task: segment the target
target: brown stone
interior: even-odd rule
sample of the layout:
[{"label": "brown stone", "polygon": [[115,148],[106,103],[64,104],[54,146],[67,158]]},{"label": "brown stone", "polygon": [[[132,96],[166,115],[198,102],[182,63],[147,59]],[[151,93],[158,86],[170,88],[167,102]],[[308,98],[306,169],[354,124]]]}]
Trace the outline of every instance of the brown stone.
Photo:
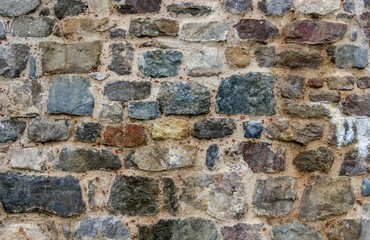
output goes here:
[{"label": "brown stone", "polygon": [[310,78],[309,80],[308,78],[307,85],[310,87],[315,88],[319,88],[323,87],[324,79],[322,78]]},{"label": "brown stone", "polygon": [[340,100],[340,95],[338,92],[334,91],[327,91],[321,90],[323,91],[313,91],[309,93],[309,97],[310,101],[315,102],[323,102],[334,103],[338,103]]},{"label": "brown stone", "polygon": [[174,139],[178,140],[186,138],[189,136],[190,130],[188,121],[183,119],[169,118],[163,118],[165,119],[160,119],[154,122],[152,127],[151,134],[153,139],[157,140]]},{"label": "brown stone", "polygon": [[327,80],[328,88],[331,90],[352,90],[354,87],[354,82],[355,78],[350,76],[346,76],[348,77],[332,77],[328,79]]},{"label": "brown stone", "polygon": [[355,93],[351,93],[353,94],[348,95],[345,100],[343,104],[343,110],[342,108],[343,113],[350,115],[365,116],[370,117],[370,94],[359,95]]},{"label": "brown stone", "polygon": [[309,68],[311,69],[318,68],[323,61],[324,59],[319,53],[311,52],[306,51],[302,49],[287,49],[278,54],[278,64],[282,66],[287,67],[294,69],[299,68]]},{"label": "brown stone", "polygon": [[241,19],[238,23],[233,26],[236,30],[238,35],[241,39],[245,39],[254,40],[260,42],[266,42],[270,39],[278,35],[279,33],[277,27],[270,22],[263,19]]},{"label": "brown stone", "polygon": [[330,110],[326,107],[324,105],[310,104],[304,104],[290,103],[286,108],[287,113],[293,116],[303,118],[313,118],[326,117],[330,116]]},{"label": "brown stone", "polygon": [[133,147],[141,145],[145,143],[146,141],[146,136],[145,131],[143,126],[135,124],[126,124],[128,125],[122,127],[118,127],[108,126],[105,131],[104,136],[104,143],[111,146],[124,147]]},{"label": "brown stone", "polygon": [[241,68],[243,68],[249,65],[250,63],[250,57],[249,52],[246,48],[235,46],[230,46],[232,47],[227,47],[225,51],[225,56],[229,65],[232,67]]}]

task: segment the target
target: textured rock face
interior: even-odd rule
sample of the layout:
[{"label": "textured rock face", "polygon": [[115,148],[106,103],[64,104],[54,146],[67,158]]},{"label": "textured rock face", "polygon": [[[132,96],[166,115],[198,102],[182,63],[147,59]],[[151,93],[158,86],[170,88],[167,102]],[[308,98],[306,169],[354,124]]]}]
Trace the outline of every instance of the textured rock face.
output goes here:
[{"label": "textured rock face", "polygon": [[209,146],[206,153],[206,165],[209,170],[214,170],[216,167],[218,162],[219,152],[219,148],[217,144],[213,144]]},{"label": "textured rock face", "polygon": [[211,6],[209,6],[201,4],[197,5],[196,3],[188,2],[183,2],[181,3],[176,3],[170,4],[166,7],[167,11],[176,16],[179,15],[186,15],[186,14],[194,16],[200,16],[212,14],[213,10]]},{"label": "textured rock face", "polygon": [[235,225],[230,227],[226,226],[222,227],[221,230],[222,235],[225,240],[242,240],[246,239],[253,240],[261,240],[262,236],[261,231],[263,224],[247,224],[239,223]]},{"label": "textured rock face", "polygon": [[360,175],[365,174],[369,172],[369,168],[368,165],[370,161],[370,154],[366,154],[365,156],[361,154],[356,150],[352,149],[347,152],[346,153],[340,169],[339,175],[343,176],[344,175],[349,176]]},{"label": "textured rock face", "polygon": [[146,135],[143,126],[136,124],[127,124],[126,126],[120,127],[109,126],[105,129],[104,136],[104,142],[105,144],[110,146],[125,147],[133,147],[137,146],[142,145],[146,142]]},{"label": "textured rock face", "polygon": [[158,103],[154,101],[150,102],[130,102],[128,105],[128,114],[130,118],[141,120],[150,120],[155,119],[159,117],[161,113],[160,112]]},{"label": "textured rock face", "polygon": [[30,53],[30,47],[24,44],[10,44],[6,45],[1,45],[0,48],[0,76],[11,78],[19,77],[21,74],[26,68],[27,63]]},{"label": "textured rock face", "polygon": [[263,129],[262,123],[255,121],[249,121],[247,122],[243,122],[244,137],[247,138],[260,138],[262,133]]},{"label": "textured rock face", "polygon": [[5,25],[3,21],[1,19],[0,21],[0,40],[5,40],[6,38],[7,30]]},{"label": "textured rock face", "polygon": [[39,38],[48,36],[52,33],[52,29],[54,24],[54,20],[50,18],[46,17],[30,17],[26,16],[24,17],[20,17],[15,19],[12,24],[12,32],[13,36],[22,37],[35,37]]},{"label": "textured rock face", "polygon": [[180,207],[179,201],[179,197],[177,194],[177,190],[178,190],[172,178],[163,178],[163,195],[164,193],[163,202],[165,210],[169,212],[171,215],[176,216],[179,211]]},{"label": "textured rock face", "polygon": [[304,78],[299,76],[289,76],[285,83],[284,84],[281,88],[281,95],[286,98],[292,99],[296,99],[300,97],[301,97],[302,94],[304,89]]},{"label": "textured rock face", "polygon": [[207,77],[217,75],[221,73],[223,68],[222,60],[219,54],[217,49],[213,48],[210,48],[206,49],[198,49],[190,51],[188,58],[188,59],[192,59],[187,63],[187,73],[189,76],[198,77],[203,77],[201,76]]},{"label": "textured rock face", "polygon": [[46,167],[45,160],[40,149],[36,148],[24,148],[26,149],[22,149],[12,150],[11,155],[10,164],[12,168],[19,169],[31,170],[43,172],[44,171]]},{"label": "textured rock face", "polygon": [[118,74],[119,75],[127,75],[131,74],[132,70],[132,65],[134,54],[134,50],[131,44],[127,42],[125,43],[117,43],[110,45],[110,49],[112,54],[112,58],[111,63],[108,67],[108,69]]},{"label": "textured rock face", "polygon": [[62,141],[68,139],[69,135],[70,124],[68,120],[56,119],[47,119],[37,118],[33,120],[32,120],[28,127],[28,135],[29,139],[35,142],[41,142],[43,143],[53,141]]},{"label": "textured rock face", "polygon": [[165,118],[154,122],[152,128],[151,134],[153,139],[157,140],[174,139],[178,140],[183,139],[188,137],[190,132],[189,124],[187,120],[172,118]]},{"label": "textured rock face", "polygon": [[152,86],[150,82],[142,81],[138,82],[134,81],[135,82],[127,81],[119,81],[115,82],[112,82],[107,84],[104,89],[104,95],[106,95],[110,101],[119,101],[138,100],[147,98],[150,95],[151,91],[151,86]]},{"label": "textured rock face", "polygon": [[233,119],[223,118],[219,118],[221,119],[206,119],[202,121],[194,123],[194,136],[199,139],[208,139],[223,138],[225,137],[233,134],[236,128],[236,125]]},{"label": "textured rock face", "polygon": [[26,127],[26,122],[17,120],[3,120],[1,121],[0,122],[0,143],[7,143],[16,141],[23,133]]},{"label": "textured rock face", "polygon": [[8,17],[18,17],[32,12],[36,10],[39,5],[41,4],[41,0],[5,0],[1,2],[0,11],[0,15]]},{"label": "textured rock face", "polygon": [[149,18],[138,18],[140,19],[135,19],[130,22],[130,27],[129,29],[130,35],[137,37],[147,37],[170,36],[177,36],[178,34],[179,29],[179,25],[178,21],[173,20],[169,19],[162,19],[152,20]]},{"label": "textured rock face", "polygon": [[225,56],[230,66],[239,68],[243,68],[249,65],[250,63],[250,57],[249,50],[245,48],[236,46],[230,46],[232,47],[227,47],[225,51]]},{"label": "textured rock face", "polygon": [[59,0],[56,2],[58,3],[54,5],[54,9],[55,15],[59,18],[63,18],[69,16],[74,16],[84,12],[87,8],[87,7],[86,3],[81,0]]},{"label": "textured rock face", "polygon": [[325,172],[329,171],[334,161],[334,156],[333,152],[329,149],[324,147],[319,147],[318,149],[302,152],[301,152],[294,158],[293,163],[300,171],[309,172],[315,171],[317,170]]},{"label": "textured rock face", "polygon": [[345,114],[361,116],[365,116],[369,117],[370,115],[370,94],[360,95],[355,94],[351,94],[346,97],[346,98],[343,105],[343,111]]},{"label": "textured rock face", "polygon": [[370,220],[367,218],[363,218],[365,219],[344,219],[334,223],[330,227],[327,233],[327,237],[331,240],[336,239],[368,239],[370,236],[369,228],[370,224]]},{"label": "textured rock face", "polygon": [[88,123],[82,123],[82,124],[77,126],[76,129],[76,133],[75,140],[83,142],[94,142],[96,141],[99,134],[100,133],[101,125],[98,123],[86,122]]},{"label": "textured rock face", "polygon": [[258,2],[258,8],[267,15],[277,16],[281,16],[284,15],[293,10],[294,6],[294,0],[262,0]]},{"label": "textured rock face", "polygon": [[148,77],[160,78],[174,76],[178,75],[179,68],[182,62],[183,55],[180,51],[164,50],[157,50],[155,51],[146,52],[141,56],[139,58],[139,69],[143,76]]},{"label": "textured rock face", "polygon": [[273,226],[271,233],[272,235],[272,239],[275,240],[293,240],[297,239],[308,240],[322,240],[321,236],[316,230],[305,225],[297,222],[289,222],[289,223],[278,225]]},{"label": "textured rock face", "polygon": [[159,12],[161,6],[162,0],[149,0],[145,1],[131,0],[117,0],[119,1],[115,1],[115,6],[118,12],[122,14],[128,14],[147,13],[154,13]]},{"label": "textured rock face", "polygon": [[306,14],[312,14],[325,15],[330,13],[336,10],[340,9],[340,1],[338,0],[307,0],[309,1],[303,0],[299,0],[298,3],[298,8],[299,12]]},{"label": "textured rock face", "polygon": [[243,39],[254,40],[260,42],[266,42],[270,39],[278,35],[278,29],[270,22],[265,20],[259,19],[241,19],[237,24],[233,26],[235,30],[236,30],[239,37],[239,38]]},{"label": "textured rock face", "polygon": [[328,55],[332,56],[331,57],[331,61],[339,68],[356,68],[361,69],[365,68],[368,64],[368,49],[364,47],[347,44],[343,45],[333,46],[327,50]]},{"label": "textured rock face", "polygon": [[229,28],[228,24],[223,22],[209,22],[207,23],[188,23],[184,24],[180,31],[180,39],[191,42],[221,42],[226,40],[228,32],[228,28]]},{"label": "textured rock face", "polygon": [[297,104],[293,103],[287,105],[286,110],[287,113],[293,116],[304,118],[312,118],[327,117],[331,115],[330,110],[326,106],[314,104]]},{"label": "textured rock face", "polygon": [[243,13],[250,9],[252,6],[252,0],[222,0],[223,8],[227,11],[231,13],[238,14]]}]

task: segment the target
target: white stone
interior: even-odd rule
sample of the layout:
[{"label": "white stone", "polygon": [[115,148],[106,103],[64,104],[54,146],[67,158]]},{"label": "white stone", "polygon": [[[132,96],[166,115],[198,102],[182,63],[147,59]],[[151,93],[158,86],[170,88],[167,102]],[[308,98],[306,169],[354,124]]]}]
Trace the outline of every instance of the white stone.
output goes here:
[{"label": "white stone", "polygon": [[221,73],[223,67],[222,60],[217,49],[213,48],[205,48],[201,49],[193,49],[188,52],[187,61],[187,75],[195,77],[208,76],[212,76],[217,75]]},{"label": "white stone", "polygon": [[3,240],[9,240],[24,239],[47,240],[52,239],[45,235],[37,224],[29,224],[3,223],[3,227],[0,228],[0,239]]},{"label": "white stone", "polygon": [[306,14],[314,14],[325,15],[330,13],[341,8],[341,1],[339,0],[299,0],[298,3],[298,8],[299,12]]},{"label": "white stone", "polygon": [[109,14],[112,12],[112,8],[113,4],[112,5],[112,0],[88,0],[87,2],[89,9],[89,10],[91,13],[102,14]]},{"label": "white stone", "polygon": [[27,148],[23,149],[16,149],[12,150],[11,155],[10,165],[12,168],[23,169],[32,170],[41,172],[45,170],[45,159],[43,156],[42,151],[38,148]]},{"label": "white stone", "polygon": [[111,75],[109,74],[107,74],[98,72],[94,72],[89,74],[91,75],[90,76],[96,80],[101,81],[105,80],[106,79]]}]

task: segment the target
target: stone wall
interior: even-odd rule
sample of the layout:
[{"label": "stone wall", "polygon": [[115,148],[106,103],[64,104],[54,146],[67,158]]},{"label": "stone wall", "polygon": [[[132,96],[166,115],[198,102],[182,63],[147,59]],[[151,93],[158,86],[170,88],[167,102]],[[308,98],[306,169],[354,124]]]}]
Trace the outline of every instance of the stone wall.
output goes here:
[{"label": "stone wall", "polygon": [[370,174],[370,76],[369,72],[370,0],[209,0],[203,1],[143,0],[0,0],[0,239],[187,239],[191,240],[288,239],[370,239]]}]

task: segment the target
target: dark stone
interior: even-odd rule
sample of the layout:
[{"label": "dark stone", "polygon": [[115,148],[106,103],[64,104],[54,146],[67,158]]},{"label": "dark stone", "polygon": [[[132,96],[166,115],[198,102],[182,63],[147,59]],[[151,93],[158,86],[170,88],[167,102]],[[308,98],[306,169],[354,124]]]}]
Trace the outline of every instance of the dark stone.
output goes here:
[{"label": "dark stone", "polygon": [[131,74],[132,70],[132,64],[134,56],[134,49],[130,43],[126,42],[127,43],[114,43],[110,45],[110,50],[112,58],[110,65],[109,64],[108,69],[118,74],[119,75],[127,75]]},{"label": "dark stone", "polygon": [[29,59],[29,78],[32,79],[36,79],[38,77],[37,74],[37,65],[36,58],[35,56],[31,56]]},{"label": "dark stone", "polygon": [[333,46],[327,49],[327,52],[330,57],[331,55],[331,61],[336,64],[337,68],[356,68],[361,69],[365,68],[368,64],[368,49],[364,47],[357,46],[348,44],[343,44],[345,45],[341,45]]},{"label": "dark stone", "polygon": [[260,116],[267,115],[269,116],[277,114],[275,109],[276,105],[274,93],[275,79],[273,75],[267,73],[251,72],[243,75],[232,75],[231,77],[223,79],[217,93],[216,100],[217,101],[216,112],[224,114],[237,114],[256,115]]},{"label": "dark stone", "polygon": [[349,40],[354,42],[357,41],[358,36],[358,32],[354,30],[350,33],[349,38]]},{"label": "dark stone", "polygon": [[28,176],[17,173],[12,173],[8,172],[0,174],[0,196],[1,202],[6,212],[11,213],[45,212],[49,212],[64,217],[72,216],[82,213],[85,209],[85,204],[82,198],[81,188],[78,179],[72,176],[60,177],[36,176]]},{"label": "dark stone", "polygon": [[28,127],[28,138],[35,142],[39,142],[43,143],[53,141],[60,141],[67,140],[69,136],[70,123],[69,120],[59,119],[46,119],[36,118],[31,121]]},{"label": "dark stone", "polygon": [[207,119],[200,121],[196,122],[194,125],[194,136],[198,139],[210,139],[223,138],[227,136],[232,135],[236,129],[236,125],[233,119],[227,118],[216,118],[214,119]]},{"label": "dark stone", "polygon": [[23,133],[26,127],[26,122],[17,120],[1,120],[0,123],[0,143],[8,143],[15,142]]},{"label": "dark stone", "polygon": [[24,15],[26,15],[35,11],[41,4],[41,0],[3,0],[1,1],[0,10],[0,15],[8,17],[18,17]]},{"label": "dark stone", "polygon": [[345,2],[343,4],[344,11],[350,13],[354,13],[356,5],[355,7],[355,0],[345,0]]},{"label": "dark stone", "polygon": [[342,111],[344,113],[350,115],[365,116],[370,117],[370,94],[359,95],[355,93],[351,93],[353,94],[348,95],[345,100],[343,104]]},{"label": "dark stone", "polygon": [[99,117],[102,119],[107,120],[115,122],[120,122],[122,121],[123,113],[123,104],[120,102],[112,102],[110,103],[104,103],[102,104],[102,108]]},{"label": "dark stone", "polygon": [[346,77],[332,77],[328,79],[327,80],[328,88],[331,90],[351,90],[354,88],[354,84],[355,78],[350,76]]},{"label": "dark stone", "polygon": [[302,96],[304,89],[304,84],[305,78],[300,76],[289,76],[285,82],[284,82],[282,87],[281,88],[281,95],[286,98],[292,99],[296,99]]},{"label": "dark stone", "polygon": [[1,19],[0,21],[0,40],[5,40],[6,38],[7,30],[5,25],[3,21]]},{"label": "dark stone", "polygon": [[213,21],[209,22],[193,22],[185,23],[182,27],[180,33],[180,39],[185,41],[192,42],[223,42],[227,40],[227,36],[229,31],[229,24],[223,21]]},{"label": "dark stone", "polygon": [[26,68],[30,53],[30,48],[28,45],[22,44],[10,44],[6,45],[0,45],[0,76],[6,77],[7,78],[11,78],[20,77],[22,71],[26,69]]},{"label": "dark stone", "polygon": [[268,68],[276,66],[278,63],[277,53],[276,52],[275,47],[258,47],[255,52],[255,54],[254,54],[257,61],[259,67],[263,67]]},{"label": "dark stone", "polygon": [[163,202],[165,210],[171,214],[172,216],[176,216],[179,211],[180,206],[179,202],[179,198],[177,194],[177,189],[173,179],[169,178],[163,178],[163,193],[164,197],[163,198]]},{"label": "dark stone", "polygon": [[146,81],[115,81],[117,82],[112,82],[107,84],[104,89],[104,95],[106,95],[110,101],[118,101],[139,100],[143,99],[148,98],[151,92],[151,83]]},{"label": "dark stone", "polygon": [[368,165],[370,162],[370,153],[366,156],[361,156],[358,152],[357,150],[353,149],[346,152],[346,153],[340,169],[339,175],[342,176],[344,175],[349,176],[353,176],[365,174],[369,172],[369,168]]},{"label": "dark stone", "polygon": [[294,158],[293,163],[300,171],[307,172],[312,172],[318,170],[318,171],[327,172],[330,170],[334,161],[334,155],[333,153],[330,149],[323,147],[316,148],[318,149],[307,151],[301,152]]},{"label": "dark stone", "polygon": [[362,183],[361,192],[362,196],[366,197],[370,196],[370,179],[368,178],[364,178],[366,179],[363,179]]},{"label": "dark stone", "polygon": [[140,120],[151,120],[160,117],[160,111],[158,103],[155,101],[151,101],[149,102],[129,102],[128,105],[128,114],[130,118]]},{"label": "dark stone", "polygon": [[211,144],[208,148],[206,154],[206,165],[209,170],[214,170],[216,167],[218,162],[219,154],[219,148],[217,144]]},{"label": "dark stone", "polygon": [[323,87],[324,79],[325,78],[312,78],[308,79],[307,85],[312,88],[321,88]]},{"label": "dark stone", "polygon": [[365,89],[370,88],[370,77],[368,77],[364,76],[366,77],[361,77],[356,79],[357,88],[358,87],[362,89]]},{"label": "dark stone", "polygon": [[370,7],[370,0],[364,0],[364,6],[366,7]]},{"label": "dark stone", "polygon": [[80,124],[76,128],[76,133],[75,140],[83,142],[94,142],[96,141],[101,129],[101,125],[98,123],[88,122]]},{"label": "dark stone", "polygon": [[130,25],[129,32],[131,36],[140,37],[147,37],[170,36],[174,36],[174,37],[178,35],[179,27],[179,22],[175,20],[167,19],[157,19],[153,20],[150,18],[137,18],[139,19],[135,19],[131,20]]},{"label": "dark stone", "polygon": [[65,17],[68,16],[74,16],[85,12],[85,11],[88,7],[86,3],[84,1],[80,0],[58,0],[54,7],[54,11],[56,16],[60,19]]},{"label": "dark stone", "polygon": [[357,139],[356,140],[357,130],[357,123],[351,119],[339,119],[329,125],[328,141],[328,143],[333,145],[337,145],[338,147],[348,145],[354,143]]},{"label": "dark stone", "polygon": [[263,19],[241,19],[237,24],[233,26],[237,32],[239,38],[243,39],[254,40],[260,42],[266,42],[271,39],[275,37],[279,34],[279,31],[275,25],[268,21]]},{"label": "dark stone", "polygon": [[258,2],[258,8],[267,15],[270,16],[282,16],[289,12],[294,10],[294,0],[262,0]]},{"label": "dark stone", "polygon": [[302,49],[287,49],[278,54],[278,62],[280,66],[291,68],[293,69],[304,68],[314,69],[319,67],[324,60],[324,58],[318,53],[314,53],[306,51]]},{"label": "dark stone", "polygon": [[118,12],[122,14],[128,14],[153,13],[157,13],[160,11],[162,0],[144,0],[146,1],[138,0],[115,0],[115,6]]},{"label": "dark stone", "polygon": [[361,240],[370,239],[370,234],[369,230],[370,224],[370,219],[366,218],[360,218],[356,219],[342,219],[332,224],[331,225],[331,226],[327,228],[327,236],[328,240],[338,240],[336,239],[345,240]]},{"label": "dark stone", "polygon": [[230,226],[225,226],[221,227],[221,232],[224,240],[261,240],[262,238],[262,230],[263,224],[252,224],[238,223],[238,224],[228,227]]},{"label": "dark stone", "polygon": [[51,13],[50,9],[46,7],[45,7],[41,9],[39,13],[39,16],[49,16]]},{"label": "dark stone", "polygon": [[146,77],[160,78],[173,76],[177,76],[180,69],[180,66],[182,62],[183,57],[182,53],[178,51],[168,50],[156,50],[154,51],[149,51],[145,53],[139,57],[139,69],[142,74]]},{"label": "dark stone", "polygon": [[191,2],[183,2],[181,3],[173,3],[167,6],[167,11],[175,15],[189,14],[193,16],[197,16],[210,15],[213,11],[212,7],[206,5],[200,4],[199,5]]},{"label": "dark stone", "polygon": [[246,121],[248,122],[243,122],[244,137],[247,138],[261,138],[261,135],[263,130],[263,126],[261,122],[255,121]]},{"label": "dark stone", "polygon": [[52,32],[55,20],[48,17],[38,17],[25,16],[14,19],[11,26],[12,30],[12,34],[13,36],[22,37],[31,37],[40,38],[49,36]]},{"label": "dark stone", "polygon": [[109,34],[110,39],[126,39],[126,30],[122,29],[114,29],[110,31]]},{"label": "dark stone", "polygon": [[303,104],[291,103],[287,105],[286,110],[287,113],[293,116],[303,118],[312,118],[329,117],[331,114],[329,109],[323,105]]},{"label": "dark stone", "polygon": [[279,225],[274,225],[271,231],[272,239],[273,240],[322,240],[322,238],[319,232],[312,228],[298,222],[294,222],[292,221],[287,223]]},{"label": "dark stone", "polygon": [[223,0],[222,2],[224,10],[225,10],[231,13],[238,14],[246,12],[248,9],[252,8],[252,0]]},{"label": "dark stone", "polygon": [[309,97],[310,101],[315,102],[321,102],[332,103],[336,103],[340,102],[341,98],[339,93],[335,91],[328,91],[323,90],[319,91],[315,91],[309,92]]}]

